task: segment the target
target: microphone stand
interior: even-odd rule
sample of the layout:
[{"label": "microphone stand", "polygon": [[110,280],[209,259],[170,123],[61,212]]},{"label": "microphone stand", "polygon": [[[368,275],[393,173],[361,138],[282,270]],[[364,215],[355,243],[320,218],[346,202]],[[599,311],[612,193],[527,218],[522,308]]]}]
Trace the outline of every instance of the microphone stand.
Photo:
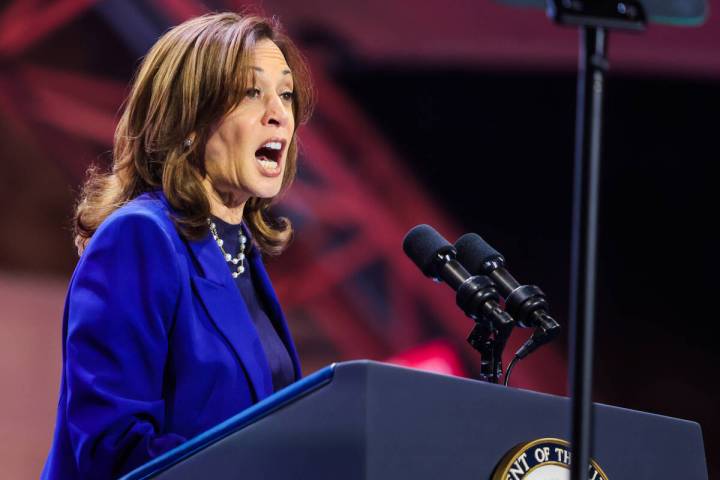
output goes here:
[{"label": "microphone stand", "polygon": [[467,338],[468,343],[477,351],[480,353],[481,359],[480,379],[492,383],[499,383],[499,380],[503,373],[502,358],[503,351],[512,328],[502,329],[490,329],[487,322],[477,322]]},{"label": "microphone stand", "polygon": [[549,0],[548,5],[549,14],[556,23],[578,26],[580,35],[579,67],[577,89],[575,154],[570,287],[571,351],[572,423],[571,442],[573,453],[570,479],[575,480],[586,480],[590,458],[592,435],[592,384],[597,236],[598,223],[600,163],[605,76],[608,69],[607,49],[609,29],[643,30],[647,22],[644,7],[636,0],[610,0],[579,2],[569,2],[565,0]]}]

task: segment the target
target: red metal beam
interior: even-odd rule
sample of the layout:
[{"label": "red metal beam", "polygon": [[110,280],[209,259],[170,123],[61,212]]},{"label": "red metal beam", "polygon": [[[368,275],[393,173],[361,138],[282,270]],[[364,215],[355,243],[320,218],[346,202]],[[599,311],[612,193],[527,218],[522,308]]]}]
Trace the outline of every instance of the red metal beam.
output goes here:
[{"label": "red metal beam", "polygon": [[51,33],[69,22],[94,4],[98,0],[58,0],[49,2],[42,2],[33,1],[27,2],[17,1],[0,14],[0,57],[11,57],[20,55],[27,49],[46,37]]}]

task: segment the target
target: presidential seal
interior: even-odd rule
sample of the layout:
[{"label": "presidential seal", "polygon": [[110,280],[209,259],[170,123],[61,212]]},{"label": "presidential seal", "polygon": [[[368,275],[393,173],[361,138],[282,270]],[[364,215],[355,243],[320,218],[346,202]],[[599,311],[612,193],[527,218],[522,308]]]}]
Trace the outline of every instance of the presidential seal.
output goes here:
[{"label": "presidential seal", "polygon": [[[498,464],[492,476],[492,480],[568,480],[570,475],[571,454],[568,442],[560,439],[550,438],[543,438],[520,444],[509,451]],[[608,480],[607,476],[592,458],[588,470],[588,480]]]}]

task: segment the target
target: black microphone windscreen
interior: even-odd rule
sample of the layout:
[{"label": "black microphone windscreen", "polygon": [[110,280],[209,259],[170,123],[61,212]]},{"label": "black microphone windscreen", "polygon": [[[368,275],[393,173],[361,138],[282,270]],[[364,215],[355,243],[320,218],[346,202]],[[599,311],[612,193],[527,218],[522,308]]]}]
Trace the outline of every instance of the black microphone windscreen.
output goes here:
[{"label": "black microphone windscreen", "polygon": [[504,259],[501,254],[492,247],[478,235],[474,233],[469,233],[460,237],[455,243],[455,247],[457,251],[457,260],[472,274],[488,274],[487,267],[487,262],[494,261],[504,265]]},{"label": "black microphone windscreen", "polygon": [[442,247],[451,247],[448,241],[433,228],[425,223],[414,227],[407,233],[403,240],[403,249],[406,254],[421,270],[426,276],[433,277],[438,276],[435,270],[434,261],[435,255]]}]

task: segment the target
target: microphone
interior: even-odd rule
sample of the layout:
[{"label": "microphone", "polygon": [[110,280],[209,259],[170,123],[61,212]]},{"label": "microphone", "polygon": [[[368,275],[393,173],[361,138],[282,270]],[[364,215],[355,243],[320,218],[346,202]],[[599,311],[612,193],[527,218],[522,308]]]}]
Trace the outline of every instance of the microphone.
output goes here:
[{"label": "microphone", "polygon": [[523,358],[543,344],[553,339],[559,332],[560,326],[548,313],[549,307],[544,293],[539,287],[532,285],[521,285],[510,273],[505,267],[505,258],[478,235],[474,233],[469,233],[460,237],[455,244],[458,260],[468,268],[469,272],[476,274],[483,274],[489,276],[505,299],[505,309],[517,322],[522,327],[536,329],[531,338],[516,353],[516,357]]},{"label": "microphone", "polygon": [[434,229],[428,225],[422,224],[414,227],[407,233],[403,241],[403,249],[406,254],[420,269],[427,276],[437,281],[444,281],[456,292],[456,301],[459,307],[471,318],[477,321],[481,316],[489,319],[495,328],[508,333],[515,323],[512,317],[501,308],[499,304],[500,297],[491,280],[486,275],[471,275],[456,258],[457,253],[454,247]]}]

